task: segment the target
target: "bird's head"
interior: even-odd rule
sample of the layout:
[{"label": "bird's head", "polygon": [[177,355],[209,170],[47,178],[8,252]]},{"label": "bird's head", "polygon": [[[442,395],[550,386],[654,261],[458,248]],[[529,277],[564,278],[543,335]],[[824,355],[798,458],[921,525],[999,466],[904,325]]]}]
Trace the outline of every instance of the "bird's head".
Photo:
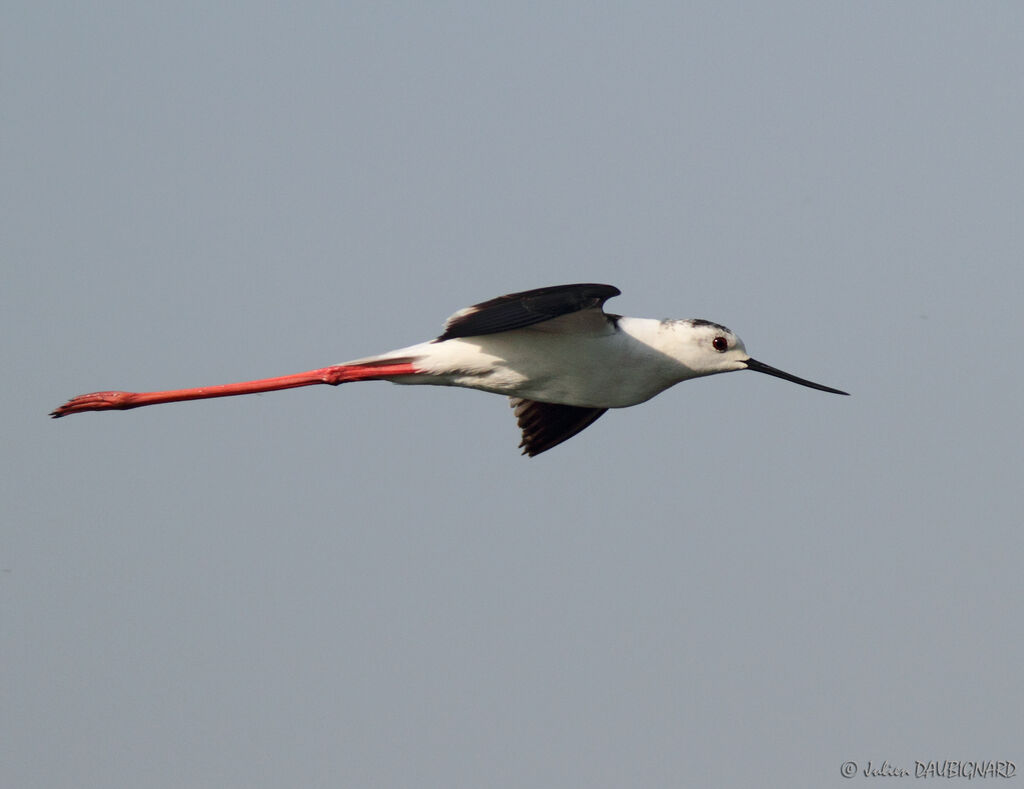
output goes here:
[{"label": "bird's head", "polygon": [[746,351],[743,341],[733,332],[725,326],[702,319],[687,320],[690,327],[688,339],[688,365],[700,375],[707,375],[740,370],[753,370],[821,391],[844,395],[849,393],[800,378],[753,359]]}]

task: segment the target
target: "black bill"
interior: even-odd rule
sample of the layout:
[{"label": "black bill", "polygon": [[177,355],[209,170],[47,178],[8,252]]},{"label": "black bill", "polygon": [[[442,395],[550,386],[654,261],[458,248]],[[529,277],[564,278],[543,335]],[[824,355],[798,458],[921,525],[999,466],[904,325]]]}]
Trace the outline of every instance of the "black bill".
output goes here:
[{"label": "black bill", "polygon": [[849,393],[806,380],[790,374],[751,358],[746,360],[747,369],[763,373],[814,389],[831,393],[843,395],[848,395]]}]

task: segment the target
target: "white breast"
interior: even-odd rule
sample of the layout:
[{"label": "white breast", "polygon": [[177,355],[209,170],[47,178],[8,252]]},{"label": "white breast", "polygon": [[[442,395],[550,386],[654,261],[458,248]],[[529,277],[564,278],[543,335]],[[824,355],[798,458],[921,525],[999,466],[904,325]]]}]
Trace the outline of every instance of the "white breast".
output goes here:
[{"label": "white breast", "polygon": [[674,384],[693,376],[693,372],[669,354],[663,326],[660,321],[621,317],[616,329],[592,334],[558,332],[554,321],[508,332],[420,344],[385,354],[386,358],[411,357],[424,374],[392,379],[397,383],[461,386],[525,399],[590,407],[625,407],[644,402]]}]

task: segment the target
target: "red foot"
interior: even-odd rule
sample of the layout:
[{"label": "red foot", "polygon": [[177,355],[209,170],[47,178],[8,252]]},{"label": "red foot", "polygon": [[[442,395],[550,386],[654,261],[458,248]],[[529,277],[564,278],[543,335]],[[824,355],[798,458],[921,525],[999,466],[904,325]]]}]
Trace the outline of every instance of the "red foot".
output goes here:
[{"label": "red foot", "polygon": [[130,401],[134,393],[114,391],[97,392],[80,395],[70,400],[50,413],[51,417],[58,418],[75,413],[98,410],[122,410],[131,407]]}]

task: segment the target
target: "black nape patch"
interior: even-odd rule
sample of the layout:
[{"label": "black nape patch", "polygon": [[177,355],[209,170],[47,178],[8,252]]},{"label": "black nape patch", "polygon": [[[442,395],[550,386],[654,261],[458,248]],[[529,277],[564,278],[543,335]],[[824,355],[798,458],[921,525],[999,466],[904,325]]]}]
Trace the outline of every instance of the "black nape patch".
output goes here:
[{"label": "black nape patch", "polygon": [[688,321],[692,327],[701,327],[705,326],[714,328],[732,334],[731,330],[720,324],[704,319],[691,319]]}]

